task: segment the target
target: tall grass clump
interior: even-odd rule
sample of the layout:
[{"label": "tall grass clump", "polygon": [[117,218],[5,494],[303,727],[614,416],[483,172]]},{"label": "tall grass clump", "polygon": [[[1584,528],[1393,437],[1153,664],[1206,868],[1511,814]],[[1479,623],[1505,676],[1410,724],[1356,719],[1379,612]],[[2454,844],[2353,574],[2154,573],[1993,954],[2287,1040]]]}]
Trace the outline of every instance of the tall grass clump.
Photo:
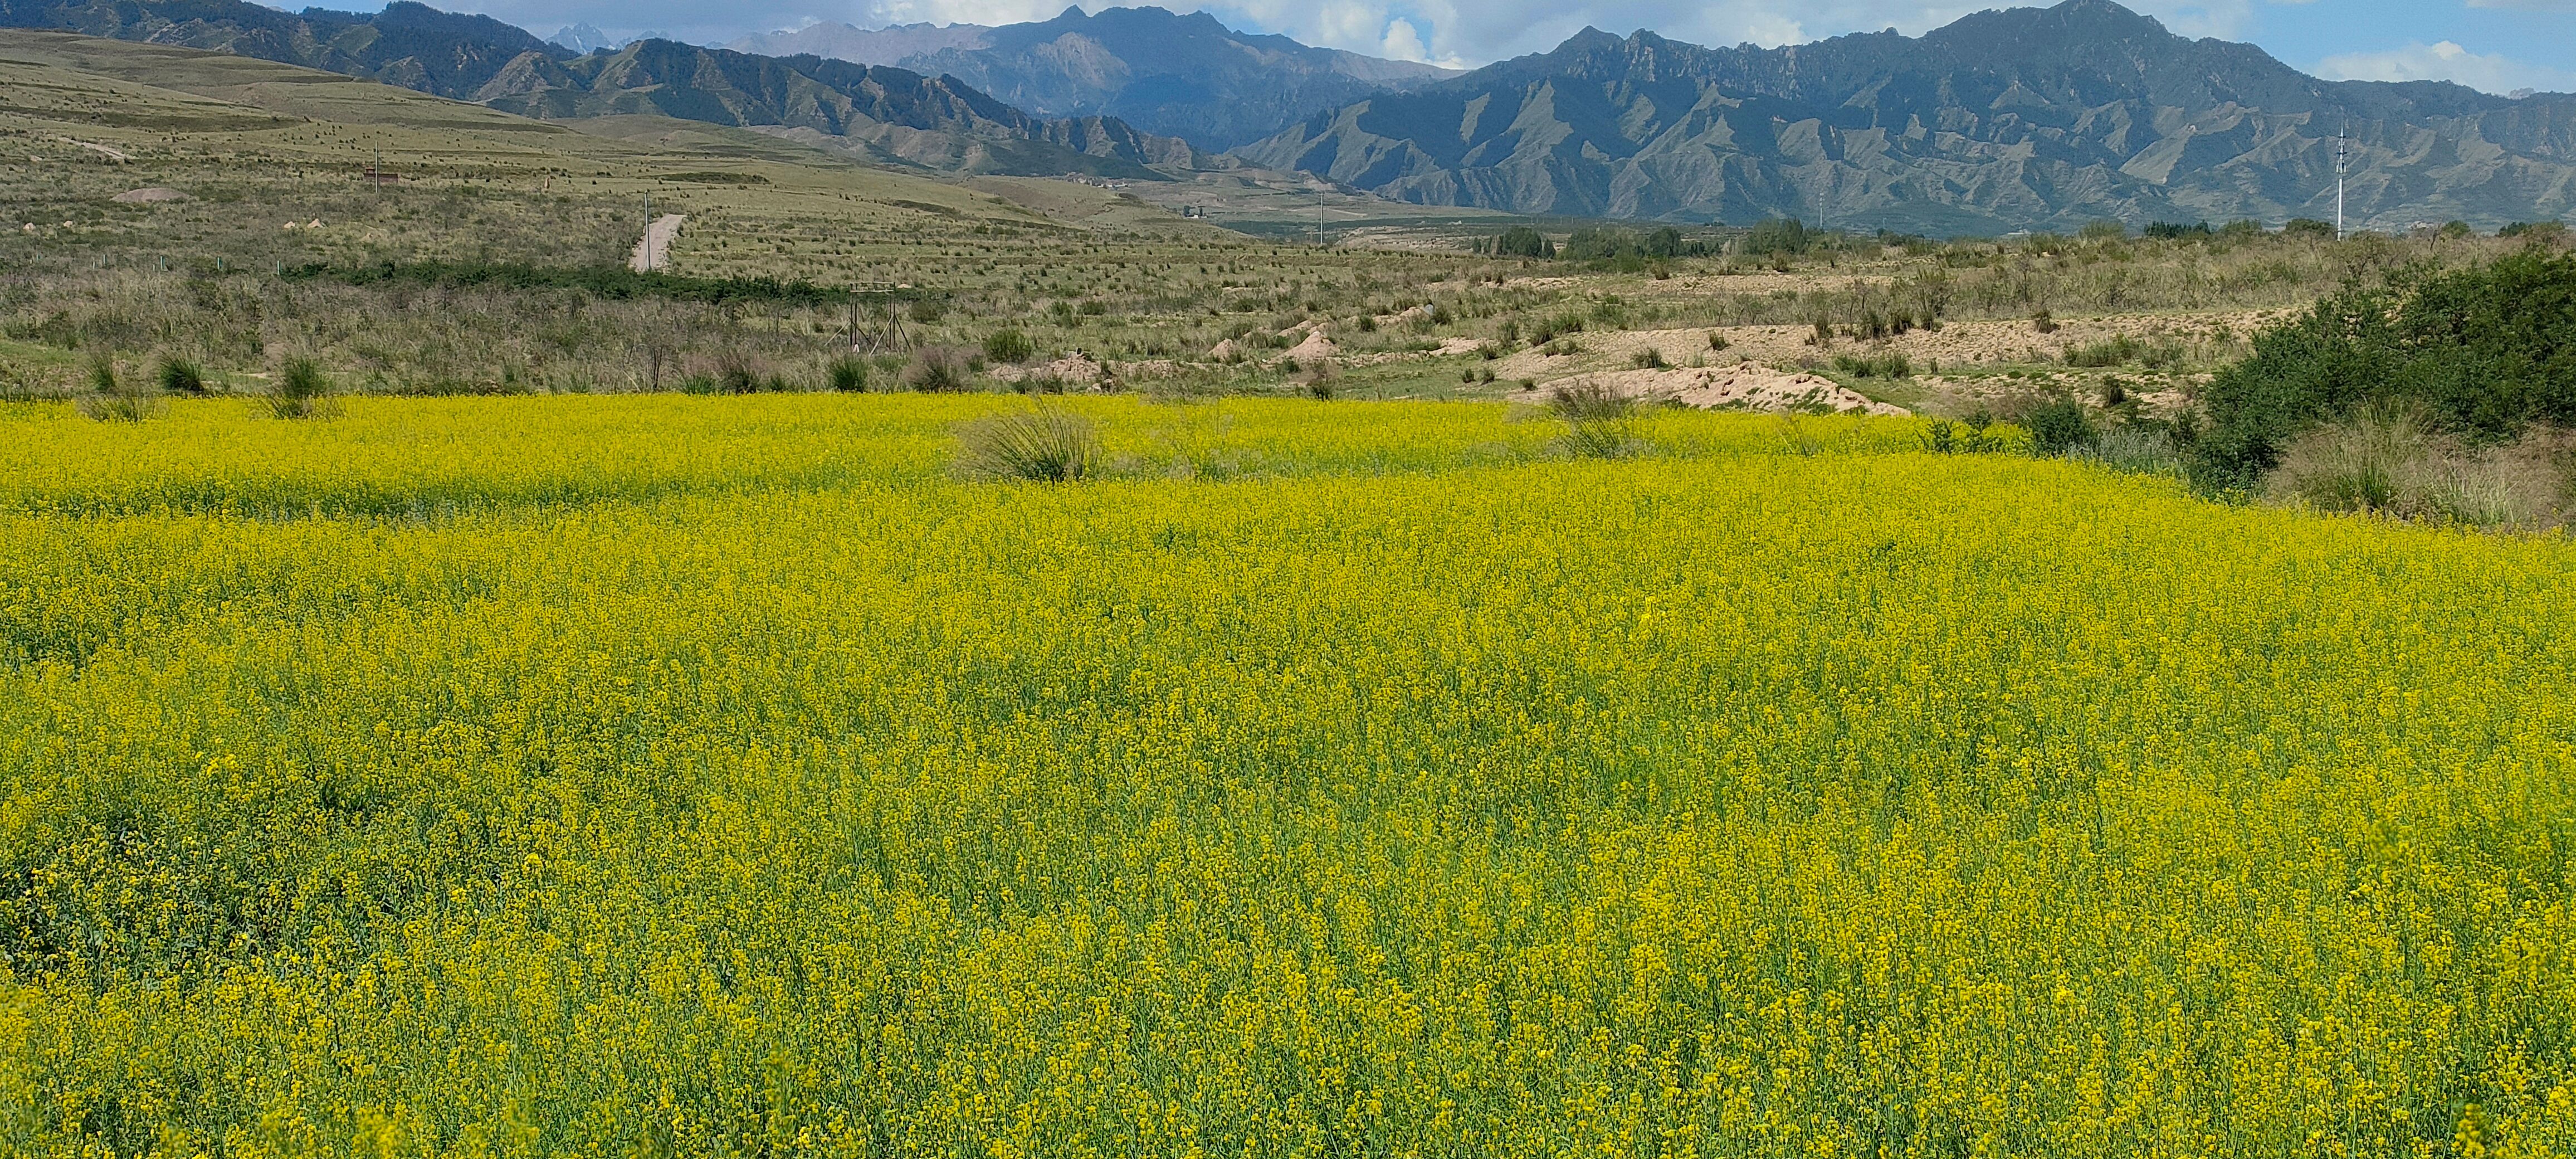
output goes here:
[{"label": "tall grass clump", "polygon": [[1574,458],[1628,459],[1639,452],[1643,445],[1634,428],[1637,400],[1595,380],[1584,379],[1556,388],[1547,407],[1567,428],[1557,439],[1557,447]]},{"label": "tall grass clump", "polygon": [[907,389],[924,393],[947,393],[967,390],[971,382],[974,367],[965,354],[951,349],[934,347],[920,350],[901,373],[900,380]]},{"label": "tall grass clump", "polygon": [[986,481],[1077,482],[1095,473],[1103,455],[1095,426],[1088,418],[1064,408],[1043,406],[1032,410],[1007,412],[969,421],[958,428],[959,452],[956,461],[958,473],[966,478]]},{"label": "tall grass clump", "polygon": [[2420,406],[2382,402],[2304,432],[2283,449],[2278,467],[2265,482],[2272,499],[2327,512],[2381,515],[2429,523],[2483,527],[2539,527],[2561,522],[2568,489],[2566,463],[2551,432],[2538,432],[2512,445],[2481,447],[2446,431]]},{"label": "tall grass clump", "polygon": [[155,416],[163,409],[164,403],[147,384],[123,379],[117,374],[111,354],[99,353],[90,360],[88,391],[78,399],[77,405],[83,414],[100,421],[117,422],[139,422]]},{"label": "tall grass clump", "polygon": [[273,417],[284,419],[297,419],[330,417],[338,412],[335,386],[316,360],[309,357],[294,357],[284,362],[267,396],[268,407]]},{"label": "tall grass clump", "polygon": [[869,368],[866,361],[853,355],[843,355],[832,360],[826,367],[826,382],[829,389],[837,392],[854,393],[867,391],[869,383]]},{"label": "tall grass clump", "polygon": [[174,394],[201,395],[206,393],[208,388],[201,368],[193,360],[177,357],[162,359],[157,368],[157,378],[163,392]]}]

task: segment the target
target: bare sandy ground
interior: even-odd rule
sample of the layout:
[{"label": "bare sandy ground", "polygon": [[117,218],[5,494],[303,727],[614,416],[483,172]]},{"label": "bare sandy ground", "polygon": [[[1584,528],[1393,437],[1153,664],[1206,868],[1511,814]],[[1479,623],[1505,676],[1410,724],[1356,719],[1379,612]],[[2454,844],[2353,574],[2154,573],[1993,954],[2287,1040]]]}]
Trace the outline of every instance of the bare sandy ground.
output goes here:
[{"label": "bare sandy ground", "polygon": [[[1923,371],[1948,366],[2062,359],[2067,349],[2104,342],[2124,334],[2146,342],[2207,343],[2225,336],[2243,338],[2295,311],[2281,310],[2071,318],[2060,321],[2054,332],[2043,334],[2026,320],[1952,321],[1936,331],[1919,329],[1877,342],[1857,342],[1841,337],[1828,347],[1811,344],[1812,328],[1800,326],[1758,326],[1646,331],[1586,332],[1568,336],[1578,355],[1548,355],[1535,348],[1511,354],[1494,364],[1497,376],[1544,381],[1586,369],[1623,366],[1639,352],[1653,348],[1670,364],[1685,364],[1695,357],[1707,362],[1751,360],[1780,368],[1828,363],[1835,354],[1878,355],[1901,353]],[[1724,350],[1711,350],[1711,333],[1725,339]]]},{"label": "bare sandy ground", "polygon": [[1696,408],[1786,412],[1826,409],[1839,413],[1903,415],[1906,409],[1872,400],[1819,375],[1778,370],[1750,362],[1712,368],[1608,371],[1574,376],[1512,393],[1510,400],[1524,402],[1545,402],[1560,387],[1577,383],[1591,384],[1632,399],[1675,402]]},{"label": "bare sandy ground", "polygon": [[645,235],[634,248],[630,258],[630,268],[637,273],[668,269],[670,246],[685,219],[685,215],[667,214],[660,216],[649,225]]}]

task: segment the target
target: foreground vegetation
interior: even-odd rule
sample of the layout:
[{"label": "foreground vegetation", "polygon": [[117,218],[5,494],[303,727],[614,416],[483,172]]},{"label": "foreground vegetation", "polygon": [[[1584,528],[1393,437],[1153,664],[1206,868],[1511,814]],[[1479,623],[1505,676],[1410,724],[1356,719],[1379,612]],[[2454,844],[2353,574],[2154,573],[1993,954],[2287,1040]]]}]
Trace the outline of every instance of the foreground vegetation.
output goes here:
[{"label": "foreground vegetation", "polygon": [[11,689],[0,705],[0,1149],[24,1155],[605,1154],[1490,1154],[2567,1155],[2576,1145],[2571,546],[2203,504],[2171,482],[2016,456],[1926,453],[1919,422],[1642,412],[1621,462],[1579,457],[1565,418],[1482,405],[1075,400],[1057,405],[1098,449],[1084,482],[1035,486],[960,478],[961,443],[1018,399],[667,396],[349,401],[333,421],[276,421],[232,401],[177,401],[151,423],[95,423],[56,403],[0,411],[0,631]]}]

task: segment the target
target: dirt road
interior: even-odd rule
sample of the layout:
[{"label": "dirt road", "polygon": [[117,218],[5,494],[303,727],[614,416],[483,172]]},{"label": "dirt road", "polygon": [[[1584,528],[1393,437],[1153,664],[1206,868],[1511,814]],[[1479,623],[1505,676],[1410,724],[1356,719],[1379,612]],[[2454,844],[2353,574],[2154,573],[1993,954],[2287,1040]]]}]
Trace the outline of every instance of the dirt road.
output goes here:
[{"label": "dirt road", "polygon": [[650,224],[643,239],[634,247],[630,260],[630,268],[638,273],[667,269],[671,244],[685,219],[685,215],[667,214],[659,217]]}]

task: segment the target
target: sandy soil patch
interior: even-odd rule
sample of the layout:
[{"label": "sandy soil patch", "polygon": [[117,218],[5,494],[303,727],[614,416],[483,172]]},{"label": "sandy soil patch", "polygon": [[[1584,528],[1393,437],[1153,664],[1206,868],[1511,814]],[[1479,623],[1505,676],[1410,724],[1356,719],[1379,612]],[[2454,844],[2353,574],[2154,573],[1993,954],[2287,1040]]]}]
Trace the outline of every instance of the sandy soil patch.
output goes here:
[{"label": "sandy soil patch", "polygon": [[630,269],[639,273],[668,269],[671,244],[685,220],[685,215],[667,214],[660,216],[650,224],[644,236],[635,246],[630,257]]},{"label": "sandy soil patch", "polygon": [[1319,329],[1308,333],[1304,340],[1281,357],[1302,363],[1336,357],[1340,351],[1338,345]]},{"label": "sandy soil patch", "polygon": [[1107,368],[1087,353],[1077,351],[1062,358],[1036,365],[1002,365],[991,368],[986,374],[994,380],[1007,383],[1016,383],[1031,380],[1052,379],[1071,389],[1095,390],[1103,388],[1110,378]]},{"label": "sandy soil patch", "polygon": [[1780,413],[1823,410],[1878,415],[1905,415],[1905,408],[1877,402],[1819,375],[1777,370],[1748,362],[1722,368],[1609,371],[1564,377],[1506,396],[1514,401],[1544,402],[1560,387],[1579,382],[1600,386],[1624,397],[1662,402],[1667,401],[1702,409],[1750,410]]},{"label": "sandy soil patch", "polygon": [[[2212,342],[2224,335],[2241,339],[2296,312],[2287,308],[2263,311],[2235,311],[2182,315],[2135,315],[2062,319],[2053,333],[2041,334],[2026,320],[1953,321],[1936,331],[1919,329],[1877,342],[1861,342],[1839,337],[1831,346],[1810,345],[1811,326],[1755,326],[1681,330],[1582,332],[1567,337],[1580,353],[1551,356],[1534,349],[1519,351],[1497,362],[1496,373],[1504,377],[1540,379],[1578,369],[1620,368],[1641,352],[1653,348],[1667,363],[1748,359],[1779,367],[1823,365],[1839,354],[1903,354],[1921,370],[1936,371],[1939,366],[2060,360],[2070,348],[2103,342],[2124,334],[2145,341]],[[1724,350],[1711,350],[1711,333],[1725,339]]]}]

